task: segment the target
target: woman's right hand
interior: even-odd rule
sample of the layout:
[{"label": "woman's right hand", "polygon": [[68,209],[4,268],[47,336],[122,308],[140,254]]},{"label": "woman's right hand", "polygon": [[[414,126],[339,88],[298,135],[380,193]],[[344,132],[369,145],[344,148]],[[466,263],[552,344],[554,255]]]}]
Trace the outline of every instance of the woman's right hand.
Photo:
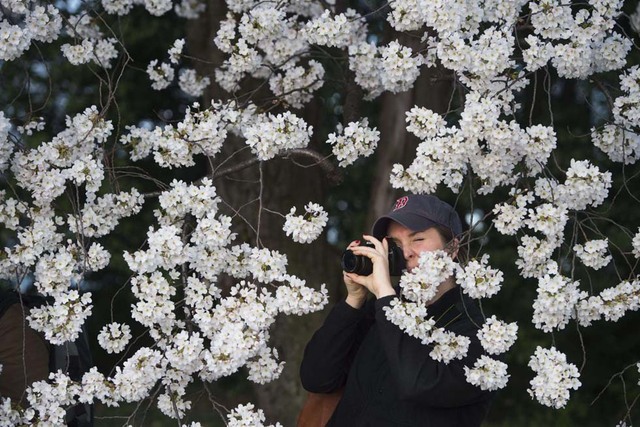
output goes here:
[{"label": "woman's right hand", "polygon": [[[357,309],[361,308],[363,306],[367,296],[368,291],[366,287],[353,281],[351,278],[349,278],[346,272],[343,272],[343,278],[347,292],[347,296],[346,301],[349,305]],[[355,247],[360,245],[360,241],[357,240],[350,243],[347,249],[352,249]]]}]

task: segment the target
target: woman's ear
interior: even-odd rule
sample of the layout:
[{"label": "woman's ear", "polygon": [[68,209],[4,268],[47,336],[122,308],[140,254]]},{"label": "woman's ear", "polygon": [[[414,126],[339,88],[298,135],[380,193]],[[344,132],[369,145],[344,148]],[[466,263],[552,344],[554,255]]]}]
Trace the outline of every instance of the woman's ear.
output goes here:
[{"label": "woman's ear", "polygon": [[460,245],[460,241],[456,238],[451,239],[446,245],[444,249],[450,256],[453,260],[456,260],[458,255]]}]

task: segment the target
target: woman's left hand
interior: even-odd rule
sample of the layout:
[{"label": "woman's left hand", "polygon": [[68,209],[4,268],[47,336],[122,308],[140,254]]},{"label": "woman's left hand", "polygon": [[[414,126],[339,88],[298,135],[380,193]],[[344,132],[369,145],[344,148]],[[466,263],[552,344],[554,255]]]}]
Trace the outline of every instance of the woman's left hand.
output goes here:
[{"label": "woman's left hand", "polygon": [[373,265],[373,270],[371,274],[367,276],[363,276],[352,273],[345,273],[345,276],[354,282],[365,287],[378,298],[396,294],[392,286],[389,273],[388,252],[388,244],[386,238],[381,241],[372,236],[367,235],[363,235],[364,239],[374,244],[374,247],[360,246],[351,248],[354,254],[368,257],[371,261]]}]

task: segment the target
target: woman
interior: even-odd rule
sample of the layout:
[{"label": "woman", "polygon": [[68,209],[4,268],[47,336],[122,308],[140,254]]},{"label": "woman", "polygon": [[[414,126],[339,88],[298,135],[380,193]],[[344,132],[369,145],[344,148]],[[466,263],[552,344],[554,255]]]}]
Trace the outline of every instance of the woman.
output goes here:
[{"label": "woman", "polygon": [[[363,236],[373,247],[361,246],[359,241],[352,242],[348,247],[354,254],[368,257],[373,263],[373,271],[368,277],[344,272],[347,297],[333,308],[322,326],[307,344],[301,368],[301,378],[304,388],[313,393],[331,393],[343,388],[344,392],[327,426],[479,426],[488,411],[491,395],[468,383],[464,374],[464,366],[470,366],[483,352],[475,333],[484,320],[474,302],[461,294],[453,276],[441,283],[434,298],[428,302],[428,315],[437,320],[436,326],[470,338],[471,343],[466,357],[446,364],[430,358],[431,347],[408,335],[385,317],[384,311],[399,294],[399,289],[392,286],[387,256],[390,239],[401,248],[409,271],[417,266],[420,254],[426,251],[446,250],[453,259],[459,255],[458,238],[462,232],[461,222],[453,207],[433,196],[423,195],[410,195],[398,199],[390,212],[376,221],[371,236]],[[369,292],[376,298],[367,299]]]}]

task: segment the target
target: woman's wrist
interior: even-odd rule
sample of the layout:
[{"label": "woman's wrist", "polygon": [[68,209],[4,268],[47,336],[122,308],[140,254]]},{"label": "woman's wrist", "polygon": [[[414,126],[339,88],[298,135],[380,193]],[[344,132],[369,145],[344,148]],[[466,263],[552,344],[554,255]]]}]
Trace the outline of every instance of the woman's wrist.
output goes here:
[{"label": "woman's wrist", "polygon": [[381,287],[376,294],[376,298],[379,299],[385,297],[385,296],[396,295],[396,292],[390,284],[387,286]]},{"label": "woman's wrist", "polygon": [[366,299],[366,295],[362,296],[352,295],[354,294],[348,294],[346,299],[345,302],[352,307],[356,309],[360,309],[363,306]]}]

